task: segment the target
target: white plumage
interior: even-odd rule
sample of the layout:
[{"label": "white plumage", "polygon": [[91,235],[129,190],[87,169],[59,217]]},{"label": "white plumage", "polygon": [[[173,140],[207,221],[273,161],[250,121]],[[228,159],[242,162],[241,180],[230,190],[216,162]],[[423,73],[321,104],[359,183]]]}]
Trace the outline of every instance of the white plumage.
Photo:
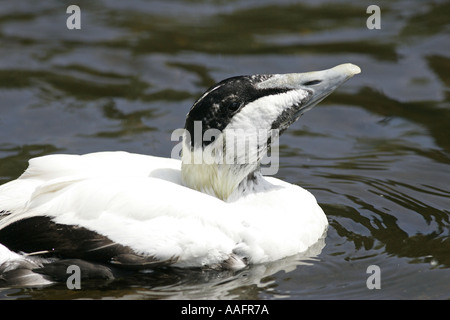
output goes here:
[{"label": "white plumage", "polygon": [[252,263],[263,263],[304,251],[322,236],[327,224],[327,219],[313,196],[307,191],[299,187],[274,178],[266,178],[264,190],[252,193],[232,202],[227,202],[181,185],[181,162],[177,160],[120,152],[101,152],[84,155],[52,155],[31,159],[29,168],[22,177],[0,188],[1,203],[10,202],[9,208],[17,214],[3,218],[5,223],[44,213],[58,223],[77,225],[99,232],[114,241],[134,248],[138,253],[153,256],[160,260],[179,257],[176,266],[195,267],[219,264],[234,252],[242,256],[249,257]]},{"label": "white plumage", "polygon": [[[69,259],[79,257],[80,249],[87,248],[90,259],[101,252],[103,263],[130,263],[145,267],[155,262],[180,267],[199,267],[240,269],[247,265],[269,262],[305,251],[323,236],[328,223],[324,213],[311,193],[299,187],[272,177],[262,177],[260,170],[261,157],[266,153],[271,141],[267,138],[248,152],[250,163],[223,164],[219,162],[194,164],[185,161],[196,155],[215,157],[230,152],[230,145],[218,141],[183,141],[183,164],[180,160],[120,152],[101,152],[82,155],[49,155],[30,160],[28,169],[20,178],[0,186],[0,271],[7,272],[22,259],[30,270],[52,262],[29,258],[29,253],[39,256],[41,252],[51,255],[53,251]],[[186,131],[192,134],[195,121],[201,121],[204,131],[209,128],[224,134],[228,131],[242,129],[235,137],[250,138],[244,133],[253,128],[267,132],[282,131],[354,74],[359,73],[359,68],[349,63],[324,71],[300,74],[252,76],[238,77],[223,81],[206,92],[194,105],[187,116]],[[87,231],[91,238],[86,242],[72,236],[59,243],[38,234],[47,232],[24,222],[33,222],[35,217],[47,217],[51,225],[48,230],[64,239],[64,232]],[[29,232],[37,242],[43,240],[43,247],[16,237],[24,237],[24,232]],[[36,249],[39,253],[28,252],[22,253],[21,245]],[[10,243],[18,253],[11,252],[2,244]],[[50,242],[55,248],[48,247]]]}]

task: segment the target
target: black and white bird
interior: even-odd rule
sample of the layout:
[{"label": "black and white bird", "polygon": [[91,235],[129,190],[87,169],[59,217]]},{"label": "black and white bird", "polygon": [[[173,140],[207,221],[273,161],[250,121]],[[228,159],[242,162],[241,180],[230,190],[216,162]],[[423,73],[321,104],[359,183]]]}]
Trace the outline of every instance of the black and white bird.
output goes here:
[{"label": "black and white bird", "polygon": [[76,261],[99,266],[99,274],[108,276],[107,266],[140,269],[156,268],[161,266],[240,269],[249,264],[259,264],[276,260],[305,251],[322,237],[328,225],[327,218],[312,194],[298,186],[262,174],[261,162],[276,137],[300,117],[361,69],[353,64],[343,64],[327,70],[303,73],[239,76],[224,80],[207,90],[194,104],[187,115],[181,147],[181,159],[164,158],[123,152],[101,152],[82,155],[49,155],[31,159],[27,170],[17,179],[0,186],[0,280],[22,270],[25,278],[35,276],[34,270],[43,270],[52,264]]}]

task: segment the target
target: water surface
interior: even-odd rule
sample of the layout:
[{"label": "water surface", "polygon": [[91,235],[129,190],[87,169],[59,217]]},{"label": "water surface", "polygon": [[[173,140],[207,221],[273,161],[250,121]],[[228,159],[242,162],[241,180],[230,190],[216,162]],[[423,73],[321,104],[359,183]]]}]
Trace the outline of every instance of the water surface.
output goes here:
[{"label": "water surface", "polygon": [[[349,61],[360,66],[363,71],[294,124],[280,139],[281,167],[276,176],[310,190],[326,212],[330,225],[325,238],[306,254],[250,268],[239,273],[168,270],[131,275],[108,283],[84,283],[81,291],[71,291],[63,284],[38,289],[1,288],[1,299],[68,299],[79,298],[188,299],[448,299],[450,295],[450,169],[450,104],[449,1],[378,1],[381,11],[381,30],[369,30],[366,26],[368,1],[159,1],[77,1],[82,13],[81,30],[68,30],[66,24],[68,3],[61,1],[21,1],[0,2],[0,184],[16,178],[26,169],[29,158],[54,153],[84,153],[107,150],[122,150],[168,157],[176,143],[170,140],[171,131],[183,127],[185,116],[195,99],[214,83],[228,77],[242,74],[299,72],[325,69]],[[381,273],[381,289],[369,290],[366,285],[369,265],[379,265]]]}]

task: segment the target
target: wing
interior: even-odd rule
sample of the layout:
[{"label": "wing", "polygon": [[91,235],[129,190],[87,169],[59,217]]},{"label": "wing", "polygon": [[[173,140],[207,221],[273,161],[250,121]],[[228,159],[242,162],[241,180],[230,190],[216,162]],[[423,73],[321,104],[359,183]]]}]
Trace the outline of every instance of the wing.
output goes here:
[{"label": "wing", "polygon": [[[146,268],[175,263],[176,259],[171,257],[161,260],[148,255],[137,254],[131,247],[112,241],[108,236],[78,224],[80,210],[84,208],[90,212],[83,214],[92,218],[99,215],[103,210],[107,210],[108,206],[103,206],[101,196],[97,197],[95,192],[91,193],[92,187],[89,187],[89,181],[96,181],[95,188],[102,189],[101,182],[103,178],[113,178],[116,182],[123,178],[138,177],[146,179],[160,179],[179,183],[179,164],[176,160],[119,152],[102,152],[83,155],[52,155],[31,159],[29,167],[21,177],[0,187],[0,242],[11,250],[29,253],[41,252],[48,256],[56,256],[62,258],[77,258],[135,268]],[[74,213],[72,219],[68,219],[66,224],[53,221],[59,216],[63,216],[68,212]],[[92,197],[88,197],[85,192],[71,192],[79,184],[88,185],[87,189]],[[72,198],[69,205],[59,205],[68,198]],[[117,191],[112,193],[117,197]]]},{"label": "wing", "polygon": [[[120,152],[80,156],[58,155],[32,159],[29,169],[18,179],[0,187],[0,235],[0,242],[12,250],[30,253],[43,252],[49,256],[83,259],[133,268],[149,268],[176,263],[181,256],[195,257],[212,248],[216,259],[226,260],[225,251],[230,253],[235,243],[225,237],[226,246],[215,244],[223,240],[215,234],[214,227],[205,227],[202,215],[210,220],[215,216],[213,212],[198,213],[198,202],[219,212],[222,201],[182,186],[180,181],[179,162],[174,160],[136,155]],[[219,238],[211,242],[209,238]]]},{"label": "wing", "polygon": [[161,261],[151,256],[137,254],[134,250],[129,247],[114,242],[107,237],[89,229],[75,225],[68,225],[55,223],[50,217],[44,216],[36,216],[15,221],[0,230],[0,242],[10,250],[18,252],[22,252],[32,255],[38,254],[44,257],[57,257],[63,259],[79,259],[102,263],[110,263],[121,266],[140,269],[157,267],[171,264],[176,262],[176,258]]}]

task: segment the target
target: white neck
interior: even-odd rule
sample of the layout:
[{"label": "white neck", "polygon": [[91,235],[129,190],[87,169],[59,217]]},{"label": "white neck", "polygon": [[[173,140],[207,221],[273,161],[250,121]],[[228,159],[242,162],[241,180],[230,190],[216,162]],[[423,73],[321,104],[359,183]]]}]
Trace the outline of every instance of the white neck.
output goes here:
[{"label": "white neck", "polygon": [[268,184],[261,175],[259,167],[259,161],[251,163],[239,164],[227,164],[220,160],[222,156],[220,149],[214,149],[214,143],[204,148],[196,148],[192,151],[188,143],[183,142],[181,175],[183,183],[188,187],[216,197],[225,201],[232,201],[237,199],[243,195],[257,190],[266,188]]}]

